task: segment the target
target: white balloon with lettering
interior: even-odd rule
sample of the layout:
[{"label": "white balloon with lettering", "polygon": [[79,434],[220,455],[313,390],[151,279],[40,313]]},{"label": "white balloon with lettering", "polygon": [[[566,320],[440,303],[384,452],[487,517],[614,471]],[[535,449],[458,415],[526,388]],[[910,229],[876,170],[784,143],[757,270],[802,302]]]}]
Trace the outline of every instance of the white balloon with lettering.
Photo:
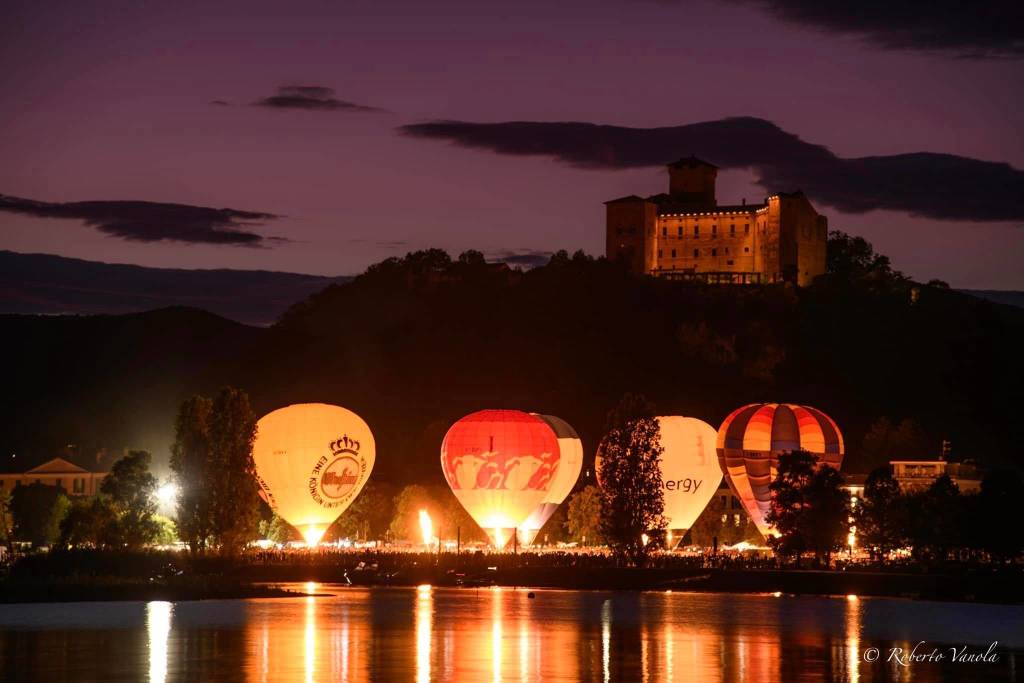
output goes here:
[{"label": "white balloon with lettering", "polygon": [[661,464],[662,483],[664,496],[664,515],[668,520],[668,529],[689,529],[700,515],[716,492],[722,480],[722,473],[716,453],[717,431],[707,423],[695,418],[676,416],[658,417],[661,444],[663,448]]},{"label": "white balloon with lettering", "polygon": [[375,442],[368,425],[354,412],[335,405],[312,403],[290,405],[267,414],[257,422],[257,433],[253,448],[256,475],[263,497],[277,514],[300,531],[308,544],[315,545],[334,521],[346,510],[367,482],[375,460]]}]

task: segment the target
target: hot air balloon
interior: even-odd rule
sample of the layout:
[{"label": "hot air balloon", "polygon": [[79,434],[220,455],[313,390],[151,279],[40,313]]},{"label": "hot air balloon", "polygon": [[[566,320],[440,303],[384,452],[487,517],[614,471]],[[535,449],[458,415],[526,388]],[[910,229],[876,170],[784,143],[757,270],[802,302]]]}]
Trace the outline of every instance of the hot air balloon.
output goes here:
[{"label": "hot air balloon", "polygon": [[551,489],[560,461],[559,443],[552,428],[538,416],[515,410],[482,410],[463,417],[450,428],[444,438],[441,450],[441,465],[447,481],[456,497],[481,528],[487,532],[495,547],[502,548],[514,535],[516,530],[544,500]]},{"label": "hot air balloon", "polygon": [[532,544],[537,534],[573,489],[582,470],[583,452],[582,443],[576,431],[566,422],[558,417],[547,415],[535,415],[545,422],[554,431],[559,445],[560,459],[550,490],[544,500],[531,514],[519,529],[519,537],[520,543],[527,546]]},{"label": "hot air balloon", "polygon": [[[688,530],[703,511],[721,483],[722,473],[713,449],[716,443],[716,432],[710,425],[696,418],[679,416],[658,416],[660,442],[663,449],[660,464],[664,503],[664,516],[668,519],[667,530]],[[595,472],[599,485],[603,485],[600,476],[600,454],[595,458]],[[679,532],[674,538],[681,540],[684,534]]]},{"label": "hot air balloon", "polygon": [[369,427],[358,415],[342,407],[319,403],[291,405],[271,412],[257,421],[257,434],[253,448],[256,476],[264,498],[276,513],[300,531],[308,544],[316,545],[327,529],[358,495],[368,479],[375,460],[375,443]]},{"label": "hot air balloon", "polygon": [[717,450],[720,466],[735,495],[739,498],[760,532],[766,537],[776,532],[764,519],[770,507],[769,485],[775,477],[779,453],[802,450],[819,455],[819,466],[826,465],[839,469],[844,455],[844,442],[836,422],[816,408],[791,404],[750,404],[736,410],[725,419],[718,432]]}]

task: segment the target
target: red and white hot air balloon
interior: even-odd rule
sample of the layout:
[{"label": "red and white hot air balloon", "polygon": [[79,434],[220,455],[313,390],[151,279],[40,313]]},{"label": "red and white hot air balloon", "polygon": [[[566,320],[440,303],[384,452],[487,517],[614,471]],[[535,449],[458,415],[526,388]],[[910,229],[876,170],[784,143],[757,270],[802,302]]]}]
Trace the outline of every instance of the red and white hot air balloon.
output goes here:
[{"label": "red and white hot air balloon", "polygon": [[840,469],[844,454],[844,442],[839,428],[831,418],[816,408],[791,404],[760,403],[741,407],[728,416],[722,424],[717,434],[717,450],[720,466],[730,486],[761,533],[766,537],[777,532],[764,520],[771,504],[769,486],[776,476],[778,457],[781,453],[803,450],[820,456],[819,466],[827,465]]},{"label": "red and white hot air balloon", "polygon": [[253,448],[253,457],[261,495],[278,515],[300,531],[308,544],[316,545],[327,529],[353,501],[367,482],[375,460],[375,441],[367,424],[355,413],[339,406],[315,403],[290,405],[267,414],[257,422],[257,433]]},{"label": "red and white hot air balloon", "polygon": [[560,448],[555,432],[541,417],[517,410],[482,410],[461,418],[448,431],[441,446],[441,465],[447,481],[456,497],[481,528],[487,532],[496,548],[504,547],[551,491],[560,462]]},{"label": "red and white hot air balloon", "polygon": [[583,446],[577,432],[566,422],[560,418],[549,415],[537,415],[550,426],[555,433],[559,445],[560,457],[554,480],[548,494],[543,501],[532,513],[519,529],[519,540],[522,545],[530,546],[539,532],[574,488],[581,472],[583,461]]}]

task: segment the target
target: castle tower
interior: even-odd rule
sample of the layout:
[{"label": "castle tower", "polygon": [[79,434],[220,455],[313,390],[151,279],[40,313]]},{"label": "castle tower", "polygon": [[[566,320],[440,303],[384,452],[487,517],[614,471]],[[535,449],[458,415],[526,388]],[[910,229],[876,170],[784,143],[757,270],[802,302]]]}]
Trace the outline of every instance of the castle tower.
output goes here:
[{"label": "castle tower", "polygon": [[669,193],[673,202],[683,206],[691,206],[695,208],[712,208],[717,205],[715,187],[717,172],[717,166],[691,156],[668,165],[669,181]]}]

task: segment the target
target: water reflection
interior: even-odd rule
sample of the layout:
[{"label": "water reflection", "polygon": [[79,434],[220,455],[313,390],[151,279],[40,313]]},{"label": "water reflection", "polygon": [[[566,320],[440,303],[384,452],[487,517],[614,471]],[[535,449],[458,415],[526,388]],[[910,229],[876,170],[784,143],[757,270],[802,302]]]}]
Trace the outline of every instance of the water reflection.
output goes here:
[{"label": "water reflection", "polygon": [[[1024,646],[1024,613],[1021,608],[869,599],[855,597],[816,598],[668,593],[621,593],[538,591],[532,600],[523,589],[362,589],[313,584],[296,586],[317,594],[297,599],[227,601],[41,605],[11,605],[0,609],[0,680],[143,680],[158,682],[181,680],[320,681],[407,680],[426,681],[704,681],[897,681],[1015,680],[1018,651]],[[1001,641],[998,665],[928,665],[906,669],[883,661],[865,662],[865,648],[911,647],[921,639],[952,644]]]},{"label": "water reflection", "polygon": [[146,605],[147,618],[146,625],[149,655],[149,683],[163,683],[167,680],[168,662],[168,643],[171,630],[171,619],[174,606],[168,602],[154,601]]}]

